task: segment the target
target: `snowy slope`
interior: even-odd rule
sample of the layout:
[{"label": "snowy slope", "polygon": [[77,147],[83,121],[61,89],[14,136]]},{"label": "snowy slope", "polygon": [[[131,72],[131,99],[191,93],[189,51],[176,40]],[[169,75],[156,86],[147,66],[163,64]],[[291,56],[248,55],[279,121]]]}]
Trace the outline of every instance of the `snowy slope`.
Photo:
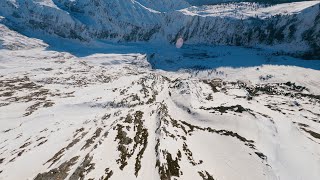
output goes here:
[{"label": "snowy slope", "polygon": [[[186,180],[190,179],[229,180],[237,179],[256,180],[303,179],[318,180],[320,173],[320,79],[320,61],[306,61],[270,54],[266,51],[231,47],[210,47],[188,46],[178,50],[170,46],[156,46],[152,49],[151,44],[129,45],[105,44],[91,44],[84,48],[73,44],[74,51],[66,52],[49,50],[41,40],[33,39],[20,34],[2,24],[0,40],[5,46],[0,49],[0,180],[92,179],[177,179]],[[280,65],[299,61],[301,67]],[[221,66],[232,65],[237,67],[216,67],[217,64]],[[91,52],[85,56],[81,52]],[[60,43],[66,40],[56,39]],[[241,63],[245,59],[248,64]],[[201,70],[195,70],[197,65]]]},{"label": "snowy slope", "polygon": [[29,38],[9,29],[9,28],[1,24],[0,25],[0,49],[9,49],[11,50],[26,49],[38,47],[43,47],[48,46],[40,40],[36,39]]}]

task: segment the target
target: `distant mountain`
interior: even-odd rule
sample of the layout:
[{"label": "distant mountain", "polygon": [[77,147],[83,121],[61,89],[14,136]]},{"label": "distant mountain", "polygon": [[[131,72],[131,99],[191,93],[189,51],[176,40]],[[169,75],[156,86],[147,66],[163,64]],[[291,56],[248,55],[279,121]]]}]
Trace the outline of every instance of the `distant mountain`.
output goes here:
[{"label": "distant mountain", "polygon": [[[218,4],[211,6],[191,7],[191,5],[206,4],[222,1],[202,1],[168,0],[164,1],[152,0],[1,0],[0,5],[0,15],[4,17],[2,22],[20,32],[42,32],[66,38],[75,39],[82,41],[89,41],[93,39],[100,39],[114,41],[155,41],[173,43],[179,37],[183,37],[186,43],[195,44],[229,45],[271,48],[280,52],[302,55],[306,58],[318,58],[320,46],[320,8],[319,1],[309,1],[294,3],[274,5],[241,2],[237,3]],[[274,1],[262,1],[266,2],[276,2]]]},{"label": "distant mountain", "polygon": [[309,1],[313,1],[311,0],[184,0],[187,1],[189,4],[194,5],[210,5],[222,3],[235,2],[258,2],[263,3],[276,4],[285,3],[296,2]]}]

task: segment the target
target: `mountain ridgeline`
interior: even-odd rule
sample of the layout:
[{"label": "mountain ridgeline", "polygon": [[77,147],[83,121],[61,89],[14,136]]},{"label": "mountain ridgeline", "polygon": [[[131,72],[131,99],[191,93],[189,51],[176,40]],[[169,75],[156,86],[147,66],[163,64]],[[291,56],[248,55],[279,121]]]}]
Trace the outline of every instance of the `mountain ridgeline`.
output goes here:
[{"label": "mountain ridgeline", "polygon": [[[97,39],[119,42],[137,42],[141,41],[174,43],[178,37],[183,37],[186,43],[193,44],[224,45],[230,45],[273,49],[278,52],[301,56],[307,59],[320,59],[320,6],[319,1],[313,1],[284,4],[273,4],[292,1],[283,0],[277,1],[273,0],[246,2],[222,0],[205,0],[201,1],[189,0],[165,0],[161,1],[153,0],[39,0],[1,0],[0,5],[0,16],[4,17],[0,21],[19,32],[38,32],[81,41],[89,41]],[[217,13],[216,9],[224,10]],[[306,7],[302,9],[298,9],[302,6]],[[210,14],[205,14],[211,10]],[[215,4],[210,6],[206,4]]]}]

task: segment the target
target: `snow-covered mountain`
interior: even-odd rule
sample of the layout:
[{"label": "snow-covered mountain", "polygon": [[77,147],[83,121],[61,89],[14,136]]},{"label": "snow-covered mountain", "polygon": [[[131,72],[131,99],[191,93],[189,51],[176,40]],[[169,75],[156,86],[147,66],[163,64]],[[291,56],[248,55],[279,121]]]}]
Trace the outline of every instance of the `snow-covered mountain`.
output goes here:
[{"label": "snow-covered mountain", "polygon": [[310,1],[271,5],[265,5],[254,3],[242,3],[220,4],[209,6],[191,6],[192,2],[181,0],[170,1],[144,0],[39,0],[1,0],[0,5],[0,15],[4,17],[3,23],[21,32],[38,31],[56,35],[61,37],[89,41],[95,39],[100,39],[116,41],[147,41],[173,43],[180,36],[184,38],[187,44],[197,44],[230,45],[271,48],[280,52],[293,53],[297,55],[303,55],[307,58],[318,58],[320,46],[320,6],[319,1]]},{"label": "snow-covered mountain", "polygon": [[[235,179],[257,180],[300,179],[317,180],[320,175],[320,133],[320,95],[320,62],[297,60],[288,57],[274,56],[260,50],[246,50],[233,47],[214,49],[191,47],[180,51],[165,49],[148,55],[139,53],[138,47],[111,45],[105,44],[105,53],[94,53],[88,56],[77,56],[64,52],[45,50],[49,46],[40,40],[26,37],[1,25],[2,50],[0,50],[0,179],[8,180],[25,179],[47,180],[74,179],[222,179],[230,180]],[[315,70],[293,66],[258,65],[271,62],[280,64],[291,62],[305,66],[309,63]],[[185,63],[185,68],[207,66],[208,70],[193,70],[177,71],[173,68]],[[215,63],[222,67],[225,63],[243,66],[251,66],[246,68],[225,68],[211,69]],[[75,47],[79,51],[90,51],[90,49]],[[174,71],[161,71],[167,67]],[[144,49],[148,49],[148,45],[142,45]]]},{"label": "snow-covered mountain", "polygon": [[[314,58],[319,55],[319,1],[312,1],[269,5],[245,2],[197,6],[193,6],[191,1],[177,0],[173,1],[139,0],[1,0],[0,5],[0,180],[87,180],[130,179],[232,180],[236,179],[253,180],[319,180],[320,173],[320,61],[299,59],[279,52],[288,52]],[[172,45],[179,36],[187,43],[179,50]]]}]

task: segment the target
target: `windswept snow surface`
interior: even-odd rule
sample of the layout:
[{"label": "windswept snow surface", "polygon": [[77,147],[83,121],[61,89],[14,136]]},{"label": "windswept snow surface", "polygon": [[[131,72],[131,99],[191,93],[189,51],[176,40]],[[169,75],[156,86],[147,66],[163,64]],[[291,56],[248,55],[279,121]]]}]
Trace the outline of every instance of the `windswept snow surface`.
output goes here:
[{"label": "windswept snow surface", "polygon": [[47,45],[43,41],[21,35],[3,25],[1,29],[0,70],[0,180],[97,179],[187,179],[232,180],[236,179],[257,180],[290,180],[297,179],[318,180],[320,176],[320,69],[319,61],[306,61],[276,54],[267,51],[234,47],[184,46],[180,49],[170,46],[143,44],[116,44],[100,42],[80,46],[77,42],[55,39],[56,47]]}]

